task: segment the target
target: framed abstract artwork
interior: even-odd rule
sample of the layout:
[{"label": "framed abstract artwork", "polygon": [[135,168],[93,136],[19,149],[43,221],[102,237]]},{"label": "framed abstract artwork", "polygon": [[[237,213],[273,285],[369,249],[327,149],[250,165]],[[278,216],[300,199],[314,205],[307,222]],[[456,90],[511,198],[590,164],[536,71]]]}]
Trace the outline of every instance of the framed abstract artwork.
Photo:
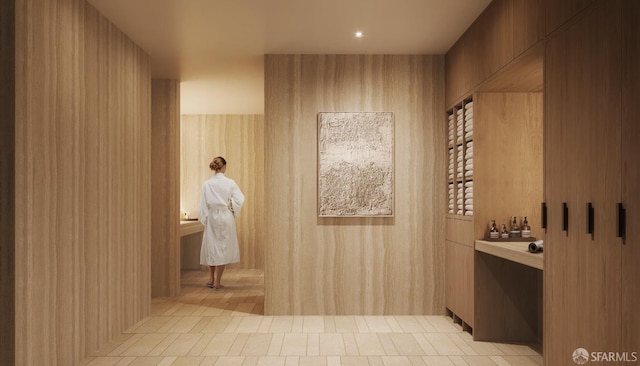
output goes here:
[{"label": "framed abstract artwork", "polygon": [[392,112],[320,112],[318,116],[318,215],[322,217],[393,217],[394,213],[394,120]]}]

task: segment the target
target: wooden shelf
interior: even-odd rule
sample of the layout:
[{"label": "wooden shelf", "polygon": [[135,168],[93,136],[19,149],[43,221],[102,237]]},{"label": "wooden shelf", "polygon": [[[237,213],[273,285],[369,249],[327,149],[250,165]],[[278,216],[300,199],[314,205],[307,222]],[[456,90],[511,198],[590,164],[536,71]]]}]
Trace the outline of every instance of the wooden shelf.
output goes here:
[{"label": "wooden shelf", "polygon": [[505,259],[514,262],[538,269],[543,271],[543,253],[529,253],[528,248],[529,242],[491,242],[483,240],[475,240],[475,250]]}]

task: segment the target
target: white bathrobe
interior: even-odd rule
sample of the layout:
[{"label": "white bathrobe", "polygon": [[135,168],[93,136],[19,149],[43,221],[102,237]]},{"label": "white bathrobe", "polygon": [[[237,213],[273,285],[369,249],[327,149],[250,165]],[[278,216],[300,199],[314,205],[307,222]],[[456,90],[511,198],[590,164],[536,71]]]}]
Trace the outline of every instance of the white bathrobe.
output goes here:
[{"label": "white bathrobe", "polygon": [[199,204],[199,221],[204,225],[204,229],[200,260],[200,265],[215,266],[240,262],[239,248],[235,222],[235,218],[239,215],[244,202],[244,196],[234,180],[228,178],[222,173],[217,173],[204,183]]}]

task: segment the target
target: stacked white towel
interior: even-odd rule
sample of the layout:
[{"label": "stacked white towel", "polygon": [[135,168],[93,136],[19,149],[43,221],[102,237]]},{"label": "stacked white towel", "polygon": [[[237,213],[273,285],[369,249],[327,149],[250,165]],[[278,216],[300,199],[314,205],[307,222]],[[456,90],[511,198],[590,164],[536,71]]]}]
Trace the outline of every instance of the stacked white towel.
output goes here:
[{"label": "stacked white towel", "polygon": [[464,176],[467,177],[471,177],[473,174],[473,169],[469,170],[466,170]]},{"label": "stacked white towel", "polygon": [[473,101],[471,101],[465,104],[465,109],[472,109],[473,107]]},{"label": "stacked white towel", "polygon": [[473,187],[473,181],[468,181],[464,183],[464,186],[472,189]]},{"label": "stacked white towel", "polygon": [[469,210],[471,211],[467,211],[463,214],[466,216],[473,216],[473,211]]},{"label": "stacked white towel", "polygon": [[465,199],[472,199],[473,197],[473,192],[469,192],[466,188],[465,191],[464,195]]},{"label": "stacked white towel", "polygon": [[449,185],[448,183],[448,204],[449,208],[448,212],[449,214],[453,214],[454,210],[454,186],[451,182]]}]

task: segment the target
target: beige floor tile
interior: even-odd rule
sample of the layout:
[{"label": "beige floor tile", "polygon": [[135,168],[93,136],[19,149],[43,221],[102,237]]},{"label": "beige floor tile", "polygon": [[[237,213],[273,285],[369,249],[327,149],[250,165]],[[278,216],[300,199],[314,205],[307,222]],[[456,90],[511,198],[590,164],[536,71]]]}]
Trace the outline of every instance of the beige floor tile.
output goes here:
[{"label": "beige floor tile", "polygon": [[446,333],[425,333],[425,337],[430,344],[435,348],[439,355],[445,355],[449,356],[458,355],[464,355],[465,353],[450,339]]},{"label": "beige floor tile", "polygon": [[226,291],[209,291],[201,284],[206,280],[207,272],[183,274],[182,293],[177,297],[152,299],[151,316],[145,318],[83,362],[82,366],[174,365],[212,366],[217,365],[252,366],[273,364],[287,366],[303,365],[316,366],[364,365],[371,366],[400,365],[423,366],[427,365],[444,366],[542,366],[539,346],[477,342],[448,316],[256,316],[264,309],[263,278],[260,271],[230,270],[225,274]]},{"label": "beige floor tile", "polygon": [[263,316],[260,325],[257,331],[259,333],[269,333],[270,328],[273,320],[273,316]]},{"label": "beige floor tile", "polygon": [[273,334],[272,340],[268,351],[268,356],[280,356],[280,355],[282,348],[284,337],[284,333],[275,333],[277,334]]},{"label": "beige floor tile", "polygon": [[359,334],[360,333],[370,333],[371,331],[364,317],[362,316],[354,316],[354,320],[357,326]]},{"label": "beige floor tile", "polygon": [[397,350],[399,355],[412,356],[421,356],[426,354],[425,352],[412,334],[404,333],[398,333],[394,334],[390,334],[390,338],[391,338]]},{"label": "beige floor tile", "polygon": [[358,346],[359,354],[363,356],[380,356],[385,355],[384,349],[378,338],[377,334],[373,333],[366,333],[362,334],[354,334],[355,339]]},{"label": "beige floor tile", "polygon": [[273,318],[270,329],[270,333],[290,333],[292,329],[293,320],[293,316],[277,316]]},{"label": "beige floor tile", "polygon": [[400,355],[397,350],[392,339],[391,338],[392,333],[377,333],[378,337],[379,340],[382,345],[382,346],[385,351],[385,355],[389,356],[393,356]]},{"label": "beige floor tile", "polygon": [[367,325],[370,332],[377,333],[388,333],[392,332],[391,328],[386,321],[385,317],[379,316],[365,316],[364,319]]},{"label": "beige floor tile", "polygon": [[201,355],[204,350],[209,343],[210,343],[214,336],[214,334],[208,333],[203,333],[198,341],[194,346],[189,352],[190,357],[191,356],[196,356]]},{"label": "beige floor tile", "polygon": [[300,333],[288,333],[284,335],[280,356],[306,356],[308,335]]},{"label": "beige floor tile", "polygon": [[183,334],[179,334],[178,336],[162,353],[163,356],[184,356],[188,355],[191,350],[198,342],[202,338],[203,334],[195,333],[187,333]]},{"label": "beige floor tile", "polygon": [[358,356],[360,355],[357,342],[356,343],[355,337],[353,333],[344,333],[342,335],[345,346],[345,351],[347,356]]},{"label": "beige floor tile", "polygon": [[302,333],[321,333],[325,332],[324,321],[323,316],[305,316],[303,318],[303,322]]},{"label": "beige floor tile", "polygon": [[223,356],[219,357],[214,365],[217,366],[242,366],[243,363],[245,358],[240,356]]},{"label": "beige floor tile", "polygon": [[533,356],[500,356],[508,365],[515,366],[536,366],[540,365],[531,357]]},{"label": "beige floor tile", "polygon": [[358,333],[359,331],[358,327],[355,320],[355,317],[351,316],[335,316],[334,319],[336,331],[338,333]]},{"label": "beige floor tile", "polygon": [[468,365],[473,366],[496,366],[496,364],[490,357],[486,356],[462,356],[462,357]]},{"label": "beige floor tile", "polygon": [[242,334],[237,334],[236,338],[233,343],[229,349],[227,353],[227,356],[241,356],[243,350],[250,335],[245,333],[240,333]]},{"label": "beige floor tile", "polygon": [[449,358],[452,362],[454,366],[471,366],[461,357],[463,356],[449,356]]},{"label": "beige floor tile", "polygon": [[310,333],[308,334],[307,345],[307,356],[320,356],[320,335],[317,333]]},{"label": "beige floor tile", "polygon": [[285,366],[286,358],[287,357],[277,356],[271,356],[267,357],[260,357],[258,361],[257,366]]},{"label": "beige floor tile", "polygon": [[401,333],[405,332],[397,321],[396,316],[385,316],[384,318],[387,323],[391,329],[391,332],[396,333]]},{"label": "beige floor tile", "polygon": [[470,344],[463,339],[460,335],[460,333],[448,333],[447,336],[463,351],[465,355],[476,356],[479,354],[472,348]]},{"label": "beige floor tile", "polygon": [[385,366],[411,366],[411,362],[409,360],[406,356],[383,356],[381,358]]},{"label": "beige floor tile", "polygon": [[426,364],[422,357],[423,356],[408,356],[409,361],[412,366],[426,366]]},{"label": "beige floor tile", "polygon": [[118,356],[122,355],[123,352],[144,337],[144,334],[135,334],[123,340],[121,344],[115,347],[114,348],[115,344],[110,345],[113,347],[113,349],[107,354],[110,356]]},{"label": "beige floor tile", "polygon": [[237,335],[229,333],[219,333],[214,336],[210,342],[206,345],[201,354],[203,356],[225,356],[235,341]]},{"label": "beige floor tile", "polygon": [[327,364],[327,358],[325,357],[313,356],[301,356],[303,357],[299,357],[299,366],[326,366]]},{"label": "beige floor tile", "polygon": [[230,317],[212,317],[209,323],[205,325],[201,331],[205,333],[223,333],[227,328],[231,322],[232,318]]},{"label": "beige floor tile", "polygon": [[236,329],[236,332],[241,333],[257,333],[258,330],[263,320],[259,317],[248,316],[242,318]]},{"label": "beige floor tile", "polygon": [[427,366],[454,366],[454,364],[449,357],[445,356],[428,355],[430,356],[425,356],[424,355],[423,360]]},{"label": "beige floor tile", "polygon": [[147,356],[165,356],[161,354],[164,351],[178,338],[179,334],[175,333],[171,334],[167,334],[165,338],[148,353]]},{"label": "beige floor tile", "polygon": [[180,357],[177,357],[175,361],[173,362],[172,366],[193,366],[200,365],[204,361],[205,357],[190,356],[184,356]]},{"label": "beige floor tile", "polygon": [[418,344],[421,348],[425,355],[434,356],[435,356],[439,355],[435,348],[433,346],[427,339],[425,335],[425,333],[413,333],[412,335]]},{"label": "beige floor tile", "polygon": [[246,342],[242,351],[242,356],[267,356],[268,354],[269,347],[271,343],[273,335],[271,334],[250,334]]},{"label": "beige floor tile", "polygon": [[426,331],[422,326],[417,320],[415,316],[395,316],[394,318],[396,322],[404,333],[421,333]]},{"label": "beige floor tile", "polygon": [[129,362],[129,366],[157,366],[161,364],[164,360],[164,357],[135,357],[137,358],[130,363]]},{"label": "beige floor tile", "polygon": [[158,334],[155,333],[151,334],[145,334],[139,341],[132,345],[121,353],[122,356],[145,356],[149,353],[164,340],[167,336],[167,334]]},{"label": "beige floor tile", "polygon": [[369,359],[365,356],[346,356],[340,358],[341,364],[343,366],[370,366]]},{"label": "beige floor tile", "polygon": [[[97,357],[87,363],[86,362],[86,366],[114,366],[120,361],[124,358],[123,357],[119,357],[108,356],[104,357]],[[129,363],[135,358],[129,357]]]},{"label": "beige floor tile", "polygon": [[341,356],[346,355],[346,351],[344,342],[342,334],[338,333],[323,333],[319,335],[319,354],[322,356]]}]

